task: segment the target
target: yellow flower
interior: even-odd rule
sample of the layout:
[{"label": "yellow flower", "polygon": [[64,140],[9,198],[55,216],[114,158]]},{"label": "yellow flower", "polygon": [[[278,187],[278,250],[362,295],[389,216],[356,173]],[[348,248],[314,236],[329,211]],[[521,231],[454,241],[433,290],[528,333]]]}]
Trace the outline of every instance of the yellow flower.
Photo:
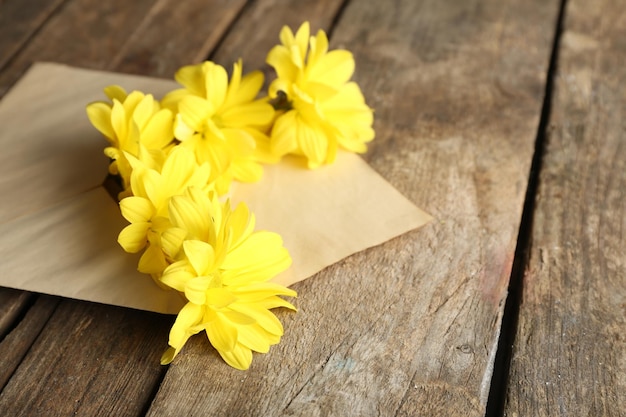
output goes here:
[{"label": "yellow flower", "polygon": [[188,187],[199,187],[205,194],[212,188],[209,181],[210,169],[208,164],[197,165],[192,152],[184,148],[174,147],[167,157],[160,171],[150,168],[143,162],[129,154],[125,155],[132,168],[130,185],[133,195],[120,200],[120,207],[123,217],[131,223],[122,230],[118,238],[118,242],[126,252],[135,253],[146,248],[139,262],[138,270],[152,275],[156,279],[169,263],[174,262],[187,232],[172,227],[169,218],[168,208],[170,199],[174,196],[183,194]]},{"label": "yellow flower", "polygon": [[170,332],[169,348],[162,357],[162,364],[170,363],[192,334],[205,330],[211,343],[228,364],[238,369],[248,369],[252,360],[252,351],[266,353],[271,345],[278,343],[283,333],[282,323],[268,310],[277,307],[296,308],[278,296],[296,296],[295,291],[267,281],[291,265],[291,259],[278,234],[262,231],[254,232],[255,219],[244,204],[240,204],[232,211],[228,202],[220,203],[215,194],[209,195],[191,186],[184,195],[171,198],[169,211],[172,226],[187,231],[187,237],[183,244],[182,259],[168,266],[161,277],[161,282],[183,293],[189,301],[179,314]]},{"label": "yellow flower", "polygon": [[212,168],[212,180],[216,182],[216,188],[220,194],[226,193],[233,178],[245,182],[253,182],[259,180],[262,174],[262,168],[259,162],[266,162],[273,159],[267,151],[269,139],[263,132],[271,123],[274,113],[272,106],[265,101],[255,99],[263,83],[263,75],[259,70],[242,77],[242,65],[240,61],[234,65],[233,72],[230,83],[225,69],[219,65],[208,61],[201,64],[183,67],[176,73],[176,80],[186,88],[173,91],[164,97],[162,104],[177,112],[174,125],[174,133],[176,138],[181,141],[181,145],[194,150],[198,162],[209,162]]},{"label": "yellow flower", "polygon": [[111,145],[105,149],[105,153],[112,161],[109,167],[110,174],[121,176],[125,192],[121,194],[120,199],[129,194],[128,190],[130,185],[131,167],[125,155],[127,153],[140,158],[140,150],[144,149],[148,152],[165,150],[173,141],[173,115],[170,110],[161,108],[160,104],[150,94],[146,95],[139,91],[134,91],[128,94],[120,86],[110,86],[105,89],[105,93],[113,103],[101,102],[93,102],[87,106],[87,115],[91,122],[107,139]]},{"label": "yellow flower", "polygon": [[270,86],[269,95],[276,108],[287,110],[277,118],[271,132],[270,150],[278,157],[291,153],[306,156],[310,168],[333,162],[339,147],[354,152],[362,153],[366,151],[366,143],[374,139],[373,120],[373,112],[366,104],[360,89],[356,83],[349,81],[354,71],[354,59],[350,52],[343,50],[328,51],[328,40],[326,35],[321,29],[315,37],[309,35],[309,23],[305,21],[294,35],[288,27],[283,27],[280,34],[281,44],[274,47],[267,56],[267,63],[276,69],[277,77]]}]

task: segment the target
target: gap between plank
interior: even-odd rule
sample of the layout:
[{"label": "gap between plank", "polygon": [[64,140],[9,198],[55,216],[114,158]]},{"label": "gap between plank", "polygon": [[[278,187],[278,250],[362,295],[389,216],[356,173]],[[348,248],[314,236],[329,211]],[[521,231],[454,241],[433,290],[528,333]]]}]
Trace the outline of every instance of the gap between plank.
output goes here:
[{"label": "gap between plank", "polygon": [[[68,0],[62,0],[50,10],[48,14],[40,23],[26,38],[24,38],[21,44],[0,66],[0,73],[11,65],[11,64],[22,52],[29,44],[32,39],[45,27],[47,23],[67,5]],[[16,81],[15,81],[3,91],[0,88],[0,99],[13,87]],[[0,0],[0,4],[1,6],[2,0]]]},{"label": "gap between plank", "polygon": [[[14,331],[15,331],[33,308],[36,308],[37,301],[41,300],[44,294],[33,293],[25,291],[22,292],[28,295],[19,312],[15,317],[11,328],[7,328],[7,330],[0,338],[0,344],[4,342],[7,337]],[[50,296],[52,300],[56,298],[55,304],[34,337],[33,336],[28,346],[21,355],[19,362],[10,373],[10,375],[0,386],[0,394],[2,393],[20,367],[23,360],[29,353],[37,341],[55,312],[59,303],[59,297]]]},{"label": "gap between plank", "polygon": [[35,302],[39,295],[26,291],[14,290],[21,292],[20,296],[24,296],[24,300],[20,300],[18,306],[13,311],[8,313],[8,318],[3,317],[6,321],[0,330],[0,345],[8,335],[19,325]]},{"label": "gap between plank", "polygon": [[342,17],[346,9],[350,2],[350,0],[344,0],[338,9],[336,14],[331,22],[330,26],[327,32],[327,36],[329,40],[331,39],[334,31]]},{"label": "gap between plank", "polygon": [[146,416],[151,408],[155,399],[157,396],[163,381],[169,369],[169,365],[161,365],[159,376],[156,380],[149,396],[141,411],[138,415],[141,416]]},{"label": "gap between plank", "polygon": [[550,58],[540,119],[535,142],[535,148],[531,165],[521,221],[508,289],[508,293],[501,323],[501,328],[493,370],[491,384],[487,402],[485,417],[496,417],[503,416],[509,382],[509,372],[513,345],[515,341],[520,305],[522,301],[524,275],[532,242],[532,229],[537,190],[539,183],[539,179],[546,143],[549,138],[549,126],[554,80],[558,63],[559,49],[567,0],[561,0]]},{"label": "gap between plank", "polygon": [[247,0],[246,2],[239,10],[232,20],[229,26],[222,34],[215,44],[215,45],[211,52],[207,56],[205,60],[212,61],[216,53],[220,50],[222,45],[233,29],[237,23],[244,14],[252,5],[256,0]]}]

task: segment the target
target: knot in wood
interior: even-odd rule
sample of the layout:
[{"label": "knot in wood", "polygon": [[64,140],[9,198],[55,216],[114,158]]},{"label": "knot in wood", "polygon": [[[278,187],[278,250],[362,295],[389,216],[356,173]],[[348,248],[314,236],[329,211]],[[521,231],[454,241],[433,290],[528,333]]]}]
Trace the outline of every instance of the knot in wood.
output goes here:
[{"label": "knot in wood", "polygon": [[472,354],[474,351],[472,347],[468,344],[463,344],[459,346],[457,346],[457,348],[461,353],[468,354]]}]

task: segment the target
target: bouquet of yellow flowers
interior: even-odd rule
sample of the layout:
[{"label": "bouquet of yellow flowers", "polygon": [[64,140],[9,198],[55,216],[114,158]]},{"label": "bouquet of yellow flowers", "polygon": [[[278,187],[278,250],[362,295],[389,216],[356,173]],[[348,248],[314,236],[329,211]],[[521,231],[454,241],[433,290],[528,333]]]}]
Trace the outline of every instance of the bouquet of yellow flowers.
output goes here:
[{"label": "bouquet of yellow flowers", "polygon": [[290,266],[291,258],[279,235],[268,231],[255,231],[255,216],[243,202],[232,208],[227,196],[232,181],[255,182],[261,178],[264,164],[278,163],[284,155],[293,154],[305,158],[310,169],[334,162],[338,148],[361,153],[366,151],[366,143],[374,138],[372,110],[366,105],[359,87],[350,80],[354,71],[354,60],[350,52],[343,50],[328,51],[328,38],[322,30],[310,37],[309,23],[305,21],[295,34],[286,26],[280,32],[280,44],[271,49],[266,62],[276,70],[277,78],[271,82],[267,97],[258,97],[265,80],[259,70],[243,75],[242,61],[234,64],[230,80],[225,68],[212,62],[186,66],[177,71],[175,78],[182,87],[166,94],[161,101],[140,91],[126,92],[121,86],[108,86],[104,91],[109,100],[89,104],[86,109],[90,121],[109,141],[103,153],[110,158],[109,173],[118,178],[121,191],[117,195],[122,215],[130,223],[119,233],[118,242],[126,252],[141,253],[138,270],[151,276],[158,285],[181,292],[187,300],[170,331],[168,348],[161,359],[162,364],[170,363],[191,336],[204,330],[210,342],[228,364],[238,369],[248,369],[252,360],[252,351],[266,353],[271,345],[278,343],[283,333],[282,324],[270,310],[277,307],[296,308],[280,296],[296,297],[295,291],[269,281]]}]

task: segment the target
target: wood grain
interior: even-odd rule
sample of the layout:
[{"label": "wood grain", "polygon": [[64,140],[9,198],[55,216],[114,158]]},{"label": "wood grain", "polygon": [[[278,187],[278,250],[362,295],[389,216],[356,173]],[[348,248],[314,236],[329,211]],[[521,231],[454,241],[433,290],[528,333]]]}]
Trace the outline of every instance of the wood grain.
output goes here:
[{"label": "wood grain", "polygon": [[[175,71],[181,66],[203,61],[217,45],[245,5],[245,0],[186,1],[170,0],[159,0],[123,47],[116,55],[107,68],[116,71],[173,78]],[[165,55],[169,59],[162,59]]]},{"label": "wood grain", "polygon": [[[42,26],[39,30],[0,73],[0,98],[17,81],[34,61],[51,61],[89,68],[105,69],[148,14],[152,6],[153,0],[141,0],[130,2],[119,0],[100,2],[92,0],[70,0]],[[11,15],[6,18],[12,20]]]},{"label": "wood grain", "polygon": [[[23,318],[22,316],[18,322],[15,317],[5,316],[10,318],[12,323],[17,322],[16,327],[11,329],[7,334],[0,342],[0,357],[2,357],[2,361],[0,361],[0,387],[4,387],[20,364],[33,343],[39,336],[60,301],[58,298],[42,295],[38,296],[27,292],[20,292],[21,296],[9,298],[10,306],[20,305],[21,309],[20,313],[25,313]],[[29,309],[23,308],[29,304],[24,302],[25,296],[30,299],[34,299],[34,307]],[[1,294],[6,294],[8,290]]]},{"label": "wood grain", "polygon": [[27,292],[2,288],[0,292],[0,339],[2,339],[11,329],[15,321],[18,320],[23,311],[24,306],[32,299],[33,295]]},{"label": "wood grain", "polygon": [[513,352],[506,408],[506,416],[624,416],[626,397],[626,254],[626,150],[625,140],[626,100],[626,71],[623,64],[626,60],[626,12],[619,1],[603,0],[591,3],[579,0],[571,0],[567,2],[566,16],[559,54],[549,129],[535,210],[530,257],[524,282],[523,298]]},{"label": "wood grain", "polygon": [[245,71],[261,70],[266,74],[266,81],[273,74],[273,70],[264,61],[269,50],[278,42],[278,34],[283,26],[288,24],[294,31],[305,21],[309,21],[313,31],[321,28],[328,29],[332,27],[332,23],[347,0],[265,0],[251,2],[230,30],[210,59],[228,68],[232,68],[233,63],[242,58]]},{"label": "wood grain", "polygon": [[372,166],[415,203],[438,218],[435,223],[347,259],[294,287],[299,292],[298,313],[279,312],[287,332],[282,342],[267,355],[256,355],[249,372],[233,371],[219,362],[203,337],[195,337],[171,366],[147,415],[312,416],[409,416],[483,416],[497,342],[503,302],[511,267],[542,100],[553,32],[559,6],[558,1],[472,1],[404,1],[383,2],[350,1],[333,32],[332,45],[348,47],[357,59],[357,78],[376,113],[377,137],[366,157]]},{"label": "wood grain", "polygon": [[66,416],[71,415],[134,416],[139,415],[151,397],[153,388],[161,378],[164,369],[158,362],[172,317],[91,303],[74,301],[62,301],[38,338],[0,395],[1,415],[22,416],[44,415],[49,416]]},{"label": "wood grain", "polygon": [[7,0],[0,3],[0,69],[2,69],[9,61],[28,41],[55,11],[58,8],[66,1],[64,0]]}]

